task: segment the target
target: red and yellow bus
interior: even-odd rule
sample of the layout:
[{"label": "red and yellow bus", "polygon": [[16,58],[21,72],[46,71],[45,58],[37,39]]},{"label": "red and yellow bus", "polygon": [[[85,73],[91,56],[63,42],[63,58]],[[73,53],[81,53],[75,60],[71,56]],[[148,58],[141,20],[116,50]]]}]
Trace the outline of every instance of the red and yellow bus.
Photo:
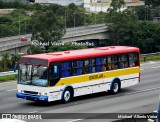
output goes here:
[{"label": "red and yellow bus", "polygon": [[23,56],[19,61],[18,80],[17,89],[18,91],[16,95],[19,98],[36,101],[44,101],[48,102],[58,100],[62,100],[65,102],[69,102],[73,97],[105,91],[109,91],[114,94],[118,93],[122,88],[131,86],[140,83],[140,52],[139,48],[126,46],[109,46],[107,47],[102,47],[86,49],[66,51],[50,53],[39,54]]}]

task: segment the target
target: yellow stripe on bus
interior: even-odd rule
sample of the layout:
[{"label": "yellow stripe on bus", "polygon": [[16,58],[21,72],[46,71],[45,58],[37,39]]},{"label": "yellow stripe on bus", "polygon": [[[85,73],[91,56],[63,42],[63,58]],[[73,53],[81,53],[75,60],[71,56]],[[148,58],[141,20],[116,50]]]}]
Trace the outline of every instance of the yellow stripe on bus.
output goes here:
[{"label": "yellow stripe on bus", "polygon": [[136,67],[132,68],[134,67],[130,68],[124,69],[115,70],[104,72],[89,74],[77,76],[75,76],[67,78],[61,78],[60,81],[54,86],[59,86],[64,85],[73,84],[77,83],[86,82],[93,80],[97,80],[101,79],[106,78],[116,77],[126,75],[135,74],[140,72],[140,68],[138,67]]}]

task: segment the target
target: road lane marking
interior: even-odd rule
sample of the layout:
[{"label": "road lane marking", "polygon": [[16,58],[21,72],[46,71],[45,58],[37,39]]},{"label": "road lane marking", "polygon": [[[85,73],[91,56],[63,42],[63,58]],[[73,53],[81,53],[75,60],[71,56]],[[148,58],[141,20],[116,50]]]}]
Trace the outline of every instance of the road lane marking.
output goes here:
[{"label": "road lane marking", "polygon": [[14,83],[18,81],[13,80],[15,81],[12,81],[0,82],[0,86],[2,84]]},{"label": "road lane marking", "polygon": [[30,113],[35,113],[39,111],[34,111],[32,112],[27,112]]},{"label": "road lane marking", "polygon": [[77,119],[68,121],[66,122],[72,122],[81,121],[85,119]]},{"label": "road lane marking", "polygon": [[157,67],[150,67],[153,68],[159,68],[160,66],[155,66]]},{"label": "road lane marking", "polygon": [[155,62],[151,61],[149,62],[139,64],[142,66],[149,64],[155,64],[160,62]]},{"label": "road lane marking", "polygon": [[140,68],[141,72],[143,70],[153,69],[160,68],[160,66],[155,66],[157,67],[149,67],[141,69]]},{"label": "road lane marking", "polygon": [[14,91],[18,89],[11,89],[9,90],[5,90],[8,91]]},{"label": "road lane marking", "polygon": [[160,87],[156,87],[156,88],[147,89],[139,91],[137,91],[124,94],[127,95],[139,93],[148,91],[160,89]]}]

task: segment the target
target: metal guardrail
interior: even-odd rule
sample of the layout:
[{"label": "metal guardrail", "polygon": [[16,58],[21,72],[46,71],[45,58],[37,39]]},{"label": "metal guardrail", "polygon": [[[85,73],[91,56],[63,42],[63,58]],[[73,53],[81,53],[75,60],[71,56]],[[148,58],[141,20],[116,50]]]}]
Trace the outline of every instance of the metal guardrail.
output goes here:
[{"label": "metal guardrail", "polygon": [[160,55],[160,52],[156,52],[156,53],[142,54],[139,56],[142,57],[144,62],[146,62],[147,58],[147,57],[151,56]]},{"label": "metal guardrail", "polygon": [[[91,25],[78,27],[72,28],[67,28],[66,34],[61,38],[63,39],[70,38],[74,36],[75,37],[77,37],[87,35],[98,33],[104,32],[107,31],[107,27],[106,24],[99,24],[95,25]],[[31,39],[31,34],[25,34],[27,35],[23,35],[11,37],[0,38],[0,51],[3,51],[19,47],[24,46],[30,45],[31,44],[30,37]],[[20,38],[21,37],[25,37],[29,38],[29,40],[25,42],[24,40],[22,45],[22,41],[19,40]]]},{"label": "metal guardrail", "polygon": [[16,74],[18,73],[18,69],[16,72],[12,71],[4,72],[0,72],[0,76],[6,76]]}]

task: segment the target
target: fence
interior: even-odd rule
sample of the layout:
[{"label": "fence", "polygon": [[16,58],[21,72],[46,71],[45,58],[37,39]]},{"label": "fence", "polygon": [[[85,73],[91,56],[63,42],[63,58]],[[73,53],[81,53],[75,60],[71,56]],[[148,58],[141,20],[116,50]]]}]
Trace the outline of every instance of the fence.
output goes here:
[{"label": "fence", "polygon": [[145,63],[147,59],[147,57],[152,56],[160,55],[160,52],[156,52],[156,53],[142,54],[139,56],[144,59],[143,60]]}]

